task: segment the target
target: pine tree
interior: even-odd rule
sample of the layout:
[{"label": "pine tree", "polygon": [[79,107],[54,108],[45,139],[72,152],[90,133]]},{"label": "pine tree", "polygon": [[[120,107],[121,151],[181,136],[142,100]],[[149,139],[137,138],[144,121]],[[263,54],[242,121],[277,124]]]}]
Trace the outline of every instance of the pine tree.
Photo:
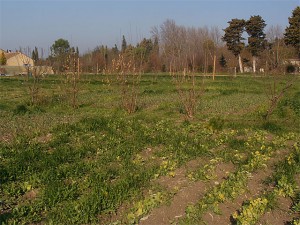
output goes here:
[{"label": "pine tree", "polygon": [[38,61],[39,60],[39,56],[38,49],[39,48],[35,47],[35,51],[36,61]]},{"label": "pine tree", "polygon": [[227,62],[224,55],[222,54],[219,60],[219,64],[222,65],[220,66],[224,68],[227,67]]},{"label": "pine tree", "polygon": [[121,51],[124,53],[127,47],[127,43],[124,35],[123,36],[122,43],[122,47]]},{"label": "pine tree", "polygon": [[229,26],[225,29],[224,30],[225,33],[223,37],[222,38],[223,41],[225,41],[228,49],[229,50],[237,57],[238,57],[239,61],[240,72],[243,73],[242,61],[241,58],[240,54],[242,50],[244,47],[244,41],[243,43],[244,38],[242,37],[243,31],[244,33],[245,20],[241,19],[233,19],[227,23],[229,23]]},{"label": "pine tree", "polygon": [[32,61],[36,61],[35,51],[33,49],[32,54],[31,58],[34,60]]},{"label": "pine tree", "polygon": [[79,57],[79,49],[77,45],[76,50],[76,56]]},{"label": "pine tree", "polygon": [[289,26],[285,29],[284,40],[286,44],[295,47],[296,50],[299,58],[300,58],[300,6],[298,6],[293,10],[291,18],[290,16],[289,19]]},{"label": "pine tree", "polygon": [[249,35],[248,40],[248,48],[252,55],[253,59],[253,71],[255,74],[256,70],[256,64],[257,58],[260,54],[265,48],[267,43],[265,38],[266,34],[264,33],[264,29],[266,25],[264,20],[263,20],[261,16],[257,15],[258,16],[251,16],[249,20],[246,23],[245,27],[248,34]]},{"label": "pine tree", "polygon": [[35,48],[32,52],[32,58],[34,62],[37,62],[39,60],[39,56],[37,47],[35,47]]}]

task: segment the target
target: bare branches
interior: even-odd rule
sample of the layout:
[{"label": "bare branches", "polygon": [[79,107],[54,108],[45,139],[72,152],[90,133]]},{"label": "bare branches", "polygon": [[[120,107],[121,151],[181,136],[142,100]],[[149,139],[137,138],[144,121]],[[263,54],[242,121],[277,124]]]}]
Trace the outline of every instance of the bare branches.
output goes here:
[{"label": "bare branches", "polygon": [[269,84],[268,88],[266,90],[266,94],[268,98],[269,102],[268,110],[267,111],[263,116],[264,119],[267,120],[276,108],[280,100],[284,95],[288,89],[292,87],[293,83],[294,80],[292,80],[285,85],[281,90],[277,90],[277,84],[276,80],[272,83],[274,84]]},{"label": "bare branches", "polygon": [[[119,81],[120,87],[121,102],[122,106],[129,114],[133,113],[137,110],[138,88],[141,72],[141,68],[136,66],[134,60],[125,57],[124,54],[119,54],[118,58],[113,60],[112,63],[112,71],[117,74],[117,80]],[[140,63],[139,66],[141,65]]]}]

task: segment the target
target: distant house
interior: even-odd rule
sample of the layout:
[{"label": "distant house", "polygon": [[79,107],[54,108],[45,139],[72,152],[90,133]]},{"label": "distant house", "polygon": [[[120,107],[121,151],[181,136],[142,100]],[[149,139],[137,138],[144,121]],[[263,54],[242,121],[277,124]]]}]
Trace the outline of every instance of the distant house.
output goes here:
[{"label": "distant house", "polygon": [[4,53],[6,60],[6,65],[2,66],[1,65],[2,70],[5,70],[5,73],[11,75],[24,75],[28,73],[28,72],[32,73],[33,69],[37,72],[41,74],[54,74],[52,67],[46,66],[35,66],[34,64],[34,60],[25,54],[22,53],[17,51],[18,52],[5,51],[2,49],[0,49],[0,54]]},{"label": "distant house", "polygon": [[300,59],[289,59],[289,61],[288,59],[289,63],[295,66],[296,66],[300,67]]},{"label": "distant house", "polygon": [[27,55],[17,51],[18,52],[13,52],[9,50],[6,51],[2,49],[0,49],[0,54],[4,53],[5,57],[7,61],[6,62],[6,66],[34,66],[34,61],[28,56]]},{"label": "distant house", "polygon": [[33,59],[32,59],[26,55],[20,52],[8,52],[10,53],[5,53],[6,61],[7,59],[6,65],[9,66],[34,66],[34,62]]}]

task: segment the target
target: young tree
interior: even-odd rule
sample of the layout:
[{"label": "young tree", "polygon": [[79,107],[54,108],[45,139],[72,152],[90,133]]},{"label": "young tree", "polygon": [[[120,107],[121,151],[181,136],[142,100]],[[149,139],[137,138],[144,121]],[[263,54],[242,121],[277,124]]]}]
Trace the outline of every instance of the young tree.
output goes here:
[{"label": "young tree", "polygon": [[223,41],[225,41],[228,49],[229,50],[237,57],[238,57],[239,62],[240,72],[243,73],[242,59],[241,58],[240,54],[245,45],[243,41],[244,39],[242,36],[242,35],[244,31],[245,23],[246,23],[245,20],[241,19],[233,19],[227,23],[229,23],[229,26],[225,29],[224,30],[225,33],[223,37],[222,38]]},{"label": "young tree", "polygon": [[299,58],[300,58],[300,6],[298,6],[293,10],[291,18],[290,16],[289,19],[289,26],[285,29],[284,40],[286,44],[295,47],[296,50]]},{"label": "young tree", "polygon": [[57,39],[51,47],[51,58],[55,61],[56,67],[59,72],[63,72],[66,68],[65,69],[67,63],[68,55],[71,49],[68,40],[62,39]]},{"label": "young tree", "polygon": [[280,52],[282,52],[281,48],[284,46],[283,39],[283,30],[281,26],[277,25],[271,25],[268,29],[266,33],[266,38],[268,43],[268,47],[269,47],[267,52],[268,56],[268,58],[272,67],[272,69],[276,69],[278,67],[279,63],[280,56]]},{"label": "young tree", "polygon": [[5,56],[4,52],[2,52],[0,58],[0,65],[6,65],[7,60]]},{"label": "young tree", "polygon": [[251,16],[249,20],[247,21],[245,25],[246,31],[249,35],[248,40],[248,48],[252,55],[253,59],[253,71],[255,74],[256,70],[256,64],[257,58],[264,49],[265,49],[266,45],[266,34],[264,33],[264,29],[266,25],[264,20],[263,20],[261,16],[257,15],[258,16]]}]

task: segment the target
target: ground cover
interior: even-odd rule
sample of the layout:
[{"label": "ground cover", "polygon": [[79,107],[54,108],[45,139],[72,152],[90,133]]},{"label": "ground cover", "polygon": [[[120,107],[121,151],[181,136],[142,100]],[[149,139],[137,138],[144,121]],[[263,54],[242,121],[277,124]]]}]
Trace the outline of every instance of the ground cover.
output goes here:
[{"label": "ground cover", "polygon": [[[274,224],[273,218],[281,217],[280,223],[299,224],[299,208],[300,136],[299,132],[300,116],[300,80],[296,77],[217,77],[215,81],[208,77],[196,77],[196,90],[202,93],[199,100],[194,118],[188,120],[172,79],[169,75],[155,75],[147,74],[142,76],[138,87],[138,99],[136,113],[128,114],[122,107],[119,83],[114,75],[82,75],[78,85],[78,107],[74,109],[70,103],[64,76],[50,76],[42,79],[39,89],[38,103],[31,106],[29,92],[30,82],[21,77],[0,77],[0,224],[154,224],[213,224],[222,221],[226,224],[254,224],[259,221],[266,224]],[[293,78],[293,86],[285,93],[271,116],[266,120],[263,116],[268,109],[269,101],[267,95],[268,87],[276,80],[278,90]]]}]

